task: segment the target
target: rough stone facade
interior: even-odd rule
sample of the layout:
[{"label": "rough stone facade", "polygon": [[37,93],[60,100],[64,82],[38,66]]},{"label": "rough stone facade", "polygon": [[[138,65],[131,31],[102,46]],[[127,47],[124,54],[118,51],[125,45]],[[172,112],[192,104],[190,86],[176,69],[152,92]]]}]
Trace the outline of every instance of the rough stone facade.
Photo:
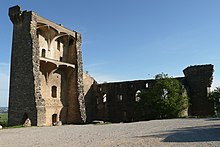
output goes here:
[{"label": "rough stone facade", "polygon": [[[135,105],[139,99],[138,94],[143,90],[150,90],[152,86],[155,82],[155,80],[138,80],[136,81],[132,81],[109,83],[99,84],[93,85],[94,89],[95,96],[92,97],[93,101],[96,101],[95,105],[93,111],[93,120],[101,120],[113,122],[127,122],[143,120],[140,113],[147,113],[147,115],[151,115],[151,112],[147,107],[145,112],[135,112]],[[185,94],[189,95],[190,101],[190,106],[188,112],[183,112],[183,116],[189,115],[196,116],[209,116],[214,115],[214,107],[213,102],[208,99],[208,93],[209,95],[213,76],[213,65],[201,65],[197,66],[190,66],[183,70],[185,77],[175,78],[181,82],[185,90]]]},{"label": "rough stone facade", "polygon": [[9,9],[9,15],[13,25],[13,38],[12,47],[11,70],[10,86],[9,107],[9,125],[19,125],[24,123],[26,119],[30,119],[32,125],[43,126],[47,126],[59,121],[63,123],[81,123],[86,121],[85,103],[83,93],[83,71],[82,64],[81,41],[81,37],[80,33],[66,29],[62,25],[58,25],[44,18],[39,16],[35,13],[30,11],[21,11],[19,6],[16,6]]},{"label": "rough stone facade", "polygon": [[197,66],[192,66],[188,67],[185,69],[183,71],[185,75],[185,82],[186,80],[188,94],[190,98],[190,101],[191,105],[189,109],[189,113],[194,116],[203,116],[214,115],[214,106],[212,101],[209,101],[207,97],[209,96],[211,90],[211,86],[213,78],[214,66],[212,65],[199,65]]},{"label": "rough stone facade", "polygon": [[86,112],[87,120],[85,121],[90,122],[92,122],[94,117],[95,117],[94,111],[96,108],[96,100],[94,88],[97,84],[97,83],[94,78],[93,78],[89,75],[85,73],[83,73],[83,77],[84,91],[84,96],[86,108]]},{"label": "rough stone facade", "polygon": [[[42,17],[31,11],[22,11],[18,5],[9,9],[9,15],[13,25],[13,35],[11,65],[10,90],[9,99],[9,126],[24,124],[28,120],[31,125],[40,126],[48,126],[59,123],[66,124],[89,122],[96,120],[101,120],[113,122],[129,122],[142,120],[141,113],[146,113],[151,116],[150,110],[146,107],[146,112],[135,112],[135,105],[140,98],[138,95],[142,90],[150,90],[156,80],[141,80],[99,84],[90,76],[83,72],[82,54],[81,47],[81,34],[77,32],[69,30]],[[214,114],[213,102],[209,101],[207,96],[209,94],[213,76],[213,65],[201,65],[199,66],[190,66],[183,70],[185,77],[181,77],[177,78],[182,84],[186,90],[186,92],[190,99],[189,115],[205,116]]]}]

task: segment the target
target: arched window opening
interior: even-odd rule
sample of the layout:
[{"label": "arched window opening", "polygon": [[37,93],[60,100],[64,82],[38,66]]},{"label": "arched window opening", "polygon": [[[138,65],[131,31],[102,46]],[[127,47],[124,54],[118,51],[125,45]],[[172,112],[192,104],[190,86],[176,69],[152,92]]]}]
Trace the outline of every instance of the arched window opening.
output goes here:
[{"label": "arched window opening", "polygon": [[107,101],[107,95],[105,94],[103,94],[103,103],[106,103]]},{"label": "arched window opening", "polygon": [[57,87],[56,86],[52,86],[52,97],[55,98],[57,97]]},{"label": "arched window opening", "polygon": [[60,57],[60,61],[62,61],[62,59],[64,58]]},{"label": "arched window opening", "polygon": [[46,51],[47,50],[43,49],[42,50],[41,56],[44,57],[46,56]]},{"label": "arched window opening", "polygon": [[57,122],[57,114],[53,114],[52,117],[52,125],[55,126]]},{"label": "arched window opening", "polygon": [[149,84],[147,82],[145,86],[146,86],[147,89],[149,86]]},{"label": "arched window opening", "polygon": [[122,101],[123,99],[123,95],[117,95],[117,101]]},{"label": "arched window opening", "polygon": [[139,90],[138,89],[135,95],[135,101],[138,102],[141,100],[140,93],[141,95],[141,91]]}]

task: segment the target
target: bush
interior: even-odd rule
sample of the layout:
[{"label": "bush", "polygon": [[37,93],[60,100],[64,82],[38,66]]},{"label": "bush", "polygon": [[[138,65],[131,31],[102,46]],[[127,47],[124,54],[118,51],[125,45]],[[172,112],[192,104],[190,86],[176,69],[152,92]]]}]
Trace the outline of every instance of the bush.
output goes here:
[{"label": "bush", "polygon": [[183,94],[184,90],[180,82],[176,79],[169,77],[165,74],[159,74],[155,76],[155,84],[151,87],[142,92],[140,95],[141,98],[137,105],[137,108],[139,112],[144,112],[141,116],[145,118],[143,119],[150,119],[167,118],[171,118],[182,117],[183,111],[186,111],[189,105],[188,102],[188,98],[187,96]]},{"label": "bush", "polygon": [[7,127],[8,123],[8,114],[6,113],[0,113],[0,125],[4,127]]},{"label": "bush", "polygon": [[2,127],[7,127],[8,126],[8,122],[6,121],[1,121],[0,124]]},{"label": "bush", "polygon": [[214,103],[215,111],[217,116],[220,116],[220,87],[217,87],[213,90],[215,91],[212,91],[209,97],[211,101],[212,100]]}]

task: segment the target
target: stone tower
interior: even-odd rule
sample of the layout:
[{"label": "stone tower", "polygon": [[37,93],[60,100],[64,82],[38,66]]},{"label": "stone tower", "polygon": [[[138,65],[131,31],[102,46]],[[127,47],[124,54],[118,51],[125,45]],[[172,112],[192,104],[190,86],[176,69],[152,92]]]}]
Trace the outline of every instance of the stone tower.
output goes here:
[{"label": "stone tower", "polygon": [[188,92],[190,99],[191,106],[189,111],[190,115],[197,116],[203,116],[214,115],[214,106],[213,102],[208,99],[209,94],[210,92],[210,88],[212,83],[213,77],[213,71],[214,73],[213,65],[209,64],[210,65],[204,65],[190,66],[183,70],[183,71],[185,75],[186,84],[188,89]]},{"label": "stone tower", "polygon": [[23,124],[28,117],[31,121],[32,125],[43,126],[51,125],[58,121],[62,121],[62,123],[80,123],[85,122],[86,118],[85,107],[83,93],[83,74],[81,48],[81,34],[77,32],[69,30],[44,18],[39,16],[35,13],[30,11],[22,11],[18,5],[13,7],[9,8],[9,16],[13,24],[13,39],[12,44],[11,69],[9,103],[9,126]]}]

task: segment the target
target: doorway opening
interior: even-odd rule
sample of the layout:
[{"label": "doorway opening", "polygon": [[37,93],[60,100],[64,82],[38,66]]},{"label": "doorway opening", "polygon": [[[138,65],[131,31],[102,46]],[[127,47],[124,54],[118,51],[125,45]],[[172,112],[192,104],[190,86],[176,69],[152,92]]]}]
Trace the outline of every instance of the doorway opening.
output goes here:
[{"label": "doorway opening", "polygon": [[22,124],[26,123],[25,122],[28,118],[28,117],[27,113],[24,113],[22,120]]},{"label": "doorway opening", "polygon": [[52,117],[52,125],[55,126],[57,121],[57,114],[53,114]]}]

